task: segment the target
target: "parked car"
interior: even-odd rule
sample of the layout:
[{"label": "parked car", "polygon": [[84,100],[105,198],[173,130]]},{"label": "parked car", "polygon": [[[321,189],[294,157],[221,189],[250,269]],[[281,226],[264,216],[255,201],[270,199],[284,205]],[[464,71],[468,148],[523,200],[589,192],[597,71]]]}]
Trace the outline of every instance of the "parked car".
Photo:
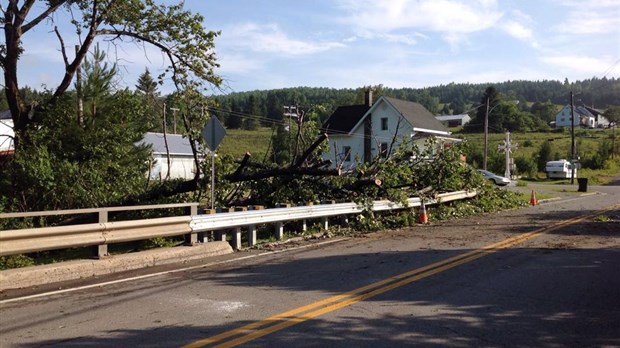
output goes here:
[{"label": "parked car", "polygon": [[482,174],[485,179],[485,180],[489,180],[493,181],[496,185],[500,186],[504,186],[510,184],[511,180],[505,177],[497,175],[491,172],[479,169],[478,171]]}]

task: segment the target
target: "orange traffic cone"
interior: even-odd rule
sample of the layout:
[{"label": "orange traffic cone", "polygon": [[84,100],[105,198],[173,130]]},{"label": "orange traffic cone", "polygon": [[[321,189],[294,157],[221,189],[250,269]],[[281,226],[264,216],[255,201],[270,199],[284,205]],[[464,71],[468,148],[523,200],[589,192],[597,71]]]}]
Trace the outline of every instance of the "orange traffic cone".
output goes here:
[{"label": "orange traffic cone", "polygon": [[421,204],[418,219],[418,223],[419,223],[423,224],[428,223],[428,216],[426,210],[425,205],[423,201],[421,201]]},{"label": "orange traffic cone", "polygon": [[532,192],[530,202],[531,205],[534,206],[538,205],[538,202],[536,198],[535,192],[533,189]]}]

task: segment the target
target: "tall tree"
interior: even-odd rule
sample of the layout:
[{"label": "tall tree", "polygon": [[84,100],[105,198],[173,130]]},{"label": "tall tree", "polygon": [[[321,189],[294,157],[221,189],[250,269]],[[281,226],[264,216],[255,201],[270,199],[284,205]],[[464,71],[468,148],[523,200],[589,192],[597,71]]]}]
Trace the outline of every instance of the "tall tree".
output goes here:
[{"label": "tall tree", "polygon": [[139,77],[137,81],[136,87],[136,91],[141,94],[145,96],[145,97],[154,98],[158,97],[160,93],[157,88],[157,82],[153,78],[148,68],[145,68],[145,70]]},{"label": "tall tree", "polygon": [[98,105],[105,102],[113,91],[115,83],[114,80],[118,72],[116,63],[108,65],[105,52],[101,51],[97,43],[91,58],[85,58],[83,66],[85,78],[81,94],[89,105],[91,126],[94,126],[97,115],[97,109]]},{"label": "tall tree", "polygon": [[[111,44],[131,42],[143,45],[148,44],[160,49],[168,60],[169,66],[160,79],[169,75],[179,90],[188,87],[202,86],[206,83],[211,86],[219,86],[221,80],[214,72],[214,68],[218,66],[214,50],[214,39],[219,33],[205,30],[202,24],[204,18],[183,9],[183,2],[173,5],[161,5],[152,0],[135,1],[131,0],[65,0],[45,1],[26,0],[21,3],[17,0],[10,0],[0,6],[0,10],[4,16],[3,28],[5,40],[0,46],[0,64],[4,72],[5,92],[14,123],[16,136],[16,152],[28,126],[35,118],[27,117],[32,106],[19,93],[18,67],[24,48],[23,41],[34,28],[47,25],[56,33],[65,68],[64,76],[58,85],[53,88],[52,99],[56,99],[67,91],[78,67],[82,64],[88,52],[99,37],[106,37]],[[56,22],[64,18],[75,26],[76,41],[81,44],[75,55],[71,56],[65,44],[67,38],[62,36]],[[67,16],[57,15],[58,11],[67,11]]]},{"label": "tall tree", "polygon": [[[471,132],[482,132],[484,129],[485,117],[487,116],[487,112],[489,112],[489,124],[491,124],[492,115],[491,111],[492,111],[499,105],[500,101],[500,94],[494,86],[488,86],[484,93],[480,99],[480,103],[476,107],[476,111],[475,115],[471,121],[465,126],[464,130]],[[498,119],[498,117],[493,117],[493,119]],[[497,113],[493,115],[497,116]]]},{"label": "tall tree", "polygon": [[160,122],[159,111],[160,109],[158,101],[160,94],[157,87],[158,83],[152,77],[147,67],[144,72],[139,76],[136,87],[136,92],[142,96],[147,108],[146,116],[149,129],[154,130],[159,129]]},{"label": "tall tree", "polygon": [[257,102],[257,98],[253,95],[251,95],[248,100],[248,103],[244,111],[246,115],[243,121],[242,128],[246,130],[254,130],[258,128],[259,124],[258,120],[259,116],[259,107]]}]

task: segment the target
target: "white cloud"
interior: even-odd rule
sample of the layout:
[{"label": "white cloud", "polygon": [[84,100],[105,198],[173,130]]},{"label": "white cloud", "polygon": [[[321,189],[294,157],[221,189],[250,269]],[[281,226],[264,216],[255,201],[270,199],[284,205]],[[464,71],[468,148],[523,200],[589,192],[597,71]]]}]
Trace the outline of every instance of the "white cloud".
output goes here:
[{"label": "white cloud", "polygon": [[538,47],[539,45],[536,39],[535,39],[533,30],[531,29],[535,24],[530,16],[518,10],[511,10],[510,13],[510,18],[503,19],[499,25],[501,29],[511,36],[518,40],[523,41],[529,43],[534,47]]},{"label": "white cloud", "polygon": [[245,74],[262,69],[264,65],[255,58],[251,58],[243,55],[237,54],[225,54],[220,57],[219,62],[221,66],[220,70],[222,74],[227,74],[231,73],[236,74]]},{"label": "white cloud", "polygon": [[561,2],[560,4],[565,6],[569,9],[565,20],[561,23],[552,27],[555,31],[563,33],[578,34],[593,34],[612,33],[617,32],[620,25],[620,3],[616,0],[600,0],[596,1],[575,1]]},{"label": "white cloud", "polygon": [[532,38],[533,34],[531,30],[523,25],[514,21],[508,20],[503,25],[503,29],[512,36],[520,40],[528,40]]},{"label": "white cloud", "polygon": [[495,25],[502,15],[498,8],[495,0],[462,1],[458,0],[432,0],[420,1],[406,0],[390,1],[368,0],[342,0],[339,5],[346,13],[346,19],[342,20],[364,32],[375,33],[384,33],[402,29],[417,29],[443,33],[470,33],[487,29]]},{"label": "white cloud", "polygon": [[270,24],[262,25],[254,23],[248,23],[237,25],[228,31],[223,31],[221,37],[226,39],[227,44],[242,49],[249,49],[255,52],[259,52],[274,53],[295,56],[313,54],[330,50],[335,48],[346,47],[343,43],[337,42],[305,41],[291,38],[279,28],[278,24]]},{"label": "white cloud", "polygon": [[561,55],[563,56],[547,56],[539,58],[543,62],[556,67],[560,69],[568,71],[572,73],[587,74],[594,76],[598,76],[603,73],[605,69],[612,65],[613,62],[609,59],[605,59],[605,60],[598,58],[582,56]]}]

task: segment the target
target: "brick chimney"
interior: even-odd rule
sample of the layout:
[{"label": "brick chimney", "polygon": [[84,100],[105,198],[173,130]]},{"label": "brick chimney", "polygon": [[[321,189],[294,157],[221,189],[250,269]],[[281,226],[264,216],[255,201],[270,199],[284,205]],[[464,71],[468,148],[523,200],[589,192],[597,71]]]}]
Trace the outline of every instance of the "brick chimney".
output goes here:
[{"label": "brick chimney", "polygon": [[365,105],[369,107],[372,106],[373,100],[373,96],[372,91],[373,90],[369,89],[365,91]]}]

